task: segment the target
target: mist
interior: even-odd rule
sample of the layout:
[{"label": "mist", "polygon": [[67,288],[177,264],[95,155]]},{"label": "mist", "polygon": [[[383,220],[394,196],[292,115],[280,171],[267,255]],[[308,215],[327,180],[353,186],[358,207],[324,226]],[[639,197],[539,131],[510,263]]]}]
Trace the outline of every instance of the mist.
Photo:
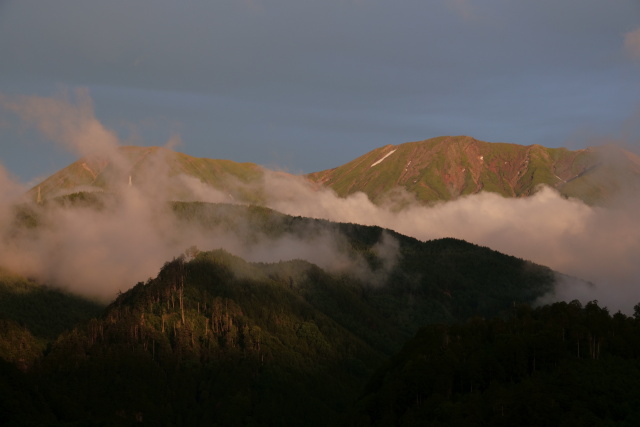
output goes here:
[{"label": "mist", "polygon": [[[635,193],[608,207],[591,207],[578,200],[564,198],[552,188],[541,187],[532,197],[513,199],[490,193],[481,193],[430,206],[419,203],[409,194],[399,190],[387,204],[375,205],[361,192],[341,199],[331,189],[321,188],[299,176],[265,171],[262,180],[253,186],[263,196],[267,207],[286,214],[384,227],[421,240],[454,237],[548,266],[564,275],[554,294],[545,296],[545,301],[578,299],[584,302],[596,299],[611,309],[631,313],[633,305],[640,302],[640,226],[637,214],[640,200]],[[170,210],[167,199],[235,203],[227,194],[207,186],[193,177],[181,176],[171,178],[161,156],[157,156],[151,177],[142,177],[131,187],[122,182],[117,185],[117,198],[102,209],[56,207],[45,210],[41,227],[14,235],[9,215],[12,206],[22,201],[23,188],[0,170],[0,231],[3,238],[0,248],[0,265],[18,273],[92,297],[107,300],[136,283],[156,275],[162,264],[195,245],[202,250],[222,248],[249,261],[274,262],[293,259],[304,259],[330,271],[353,274],[375,285],[378,275],[370,271],[365,261],[348,252],[343,236],[329,230],[313,230],[272,238],[264,236],[248,242],[226,229],[207,229],[181,224]],[[82,156],[98,153],[107,157],[124,172],[132,168],[117,149],[122,143],[96,119],[88,94],[76,91],[76,99],[25,97],[1,99],[4,106],[57,143]],[[390,270],[398,260],[398,243],[387,234],[374,249],[385,270]],[[168,196],[167,190],[178,183],[181,194]],[[567,279],[573,276],[595,284],[585,287],[583,281]]]},{"label": "mist", "polygon": [[[252,238],[248,240],[243,229],[252,227],[249,223],[240,226],[240,230],[206,227],[196,222],[189,223],[179,220],[171,208],[169,201],[235,202],[228,194],[208,186],[193,177],[183,175],[171,176],[166,157],[171,151],[159,149],[145,159],[152,167],[129,183],[126,178],[133,166],[119,149],[124,144],[95,118],[92,103],[86,91],[80,90],[53,98],[31,97],[0,97],[5,109],[14,112],[23,122],[40,130],[46,138],[84,158],[99,158],[116,169],[106,177],[109,197],[100,197],[102,207],[63,204],[51,202],[43,206],[26,200],[25,189],[0,168],[0,266],[44,283],[99,300],[109,301],[138,282],[155,276],[165,262],[182,254],[187,248],[195,246],[202,250],[224,249],[251,262],[276,262],[295,259],[306,260],[334,273],[348,274],[373,285],[379,284],[397,261],[398,244],[386,234],[374,249],[384,267],[373,272],[363,257],[351,250],[346,238],[332,228],[315,225],[276,237],[269,237],[256,230],[249,230]],[[30,209],[37,214],[39,224],[36,228],[15,227],[15,209]],[[175,137],[166,144],[170,147],[180,143]],[[91,187],[83,187],[85,191],[99,191]]]},{"label": "mist", "polygon": [[[525,198],[506,198],[494,193],[480,193],[433,206],[424,206],[414,200],[400,211],[396,211],[396,203],[376,207],[363,193],[355,194],[346,198],[340,198],[327,189],[316,190],[302,181],[286,184],[279,176],[271,176],[265,187],[276,190],[271,194],[270,207],[287,214],[313,217],[342,222],[353,222],[368,225],[378,225],[421,240],[454,237],[548,266],[559,272],[595,283],[594,287],[585,290],[576,280],[575,294],[570,286],[564,286],[557,299],[578,299],[584,302],[596,299],[611,309],[632,312],[633,305],[640,301],[640,263],[640,221],[637,215],[640,199],[633,197],[626,198],[624,202],[607,208],[589,206],[577,199],[567,199],[551,188],[542,187],[532,196]],[[277,194],[286,193],[289,185],[289,193],[297,196],[279,200]],[[404,193],[405,203],[412,200],[412,196]]]}]

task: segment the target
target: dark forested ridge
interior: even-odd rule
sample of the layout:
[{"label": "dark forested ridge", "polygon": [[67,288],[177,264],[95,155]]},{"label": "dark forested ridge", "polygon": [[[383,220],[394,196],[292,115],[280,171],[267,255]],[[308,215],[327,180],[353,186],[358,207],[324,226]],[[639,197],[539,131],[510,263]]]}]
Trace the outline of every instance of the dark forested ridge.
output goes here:
[{"label": "dark forested ridge", "polygon": [[587,426],[615,425],[634,426],[640,424],[640,303],[637,307],[634,318],[618,313],[612,315],[595,301],[582,306],[578,301],[557,303],[532,310],[527,306],[516,307],[509,319],[472,319],[462,324],[448,325],[432,325],[425,327],[375,374],[358,402],[349,424],[361,426],[415,425],[452,426],[486,425],[497,426]]},{"label": "dark forested ridge", "polygon": [[[248,241],[258,232],[272,237],[330,231],[341,236],[347,255],[364,259],[371,274],[362,278],[348,272],[330,273],[302,259],[271,264],[249,263],[222,250],[203,252],[191,247],[183,256],[165,264],[157,276],[123,293],[98,316],[81,322],[45,345],[33,347],[35,326],[15,316],[0,326],[8,328],[21,353],[0,363],[0,423],[51,425],[77,423],[176,425],[334,425],[344,423],[354,401],[373,372],[422,326],[436,322],[457,322],[474,315],[508,316],[514,303],[532,302],[553,288],[552,270],[453,238],[422,242],[381,229],[285,216],[264,208],[177,202],[172,209],[184,222],[235,231]],[[374,248],[386,238],[396,239],[397,261],[390,269]]]}]

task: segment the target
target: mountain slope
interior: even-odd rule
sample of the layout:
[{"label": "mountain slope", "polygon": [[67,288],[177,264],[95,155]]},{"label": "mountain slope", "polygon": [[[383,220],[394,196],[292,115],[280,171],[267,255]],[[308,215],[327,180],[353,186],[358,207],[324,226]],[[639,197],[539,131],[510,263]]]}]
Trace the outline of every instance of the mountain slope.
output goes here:
[{"label": "mountain slope", "polygon": [[178,197],[187,192],[189,187],[195,183],[183,178],[188,177],[220,192],[229,200],[238,199],[251,201],[251,194],[243,189],[243,185],[260,177],[263,172],[262,168],[252,163],[239,163],[227,160],[197,158],[160,147],[148,147],[127,146],[117,148],[118,163],[110,156],[93,156],[80,159],[49,177],[29,191],[32,200],[45,199],[82,191],[110,191],[126,185],[141,185],[165,194],[169,199]]},{"label": "mountain slope", "polygon": [[[391,352],[396,351],[421,323],[422,317],[411,318],[411,305],[420,306],[426,282],[409,289],[399,285],[372,288],[348,276],[335,276],[305,261],[291,261],[272,264],[248,263],[223,251],[204,252],[190,251],[190,260],[182,258],[166,263],[156,278],[137,285],[117,298],[100,317],[61,335],[44,357],[28,372],[27,377],[39,394],[35,401],[26,400],[21,406],[28,408],[44,401],[46,407],[42,414],[27,414],[27,420],[36,421],[45,415],[60,422],[109,423],[143,421],[155,425],[249,425],[336,425],[370,374]],[[485,253],[500,262],[502,256],[480,247],[477,252],[465,242],[451,241],[437,242],[433,250],[452,257],[457,250]],[[546,270],[530,266],[519,271],[545,289],[548,285]],[[472,274],[459,286],[483,287]],[[451,266],[442,265],[444,271],[463,266],[464,261],[453,257]],[[23,395],[34,395],[34,391],[24,385]],[[365,232],[360,240],[360,245],[367,240]],[[467,275],[462,267],[460,280]],[[428,281],[439,281],[439,277],[430,277]]]},{"label": "mountain slope", "polygon": [[[483,191],[495,192],[506,197],[525,197],[534,193],[540,184],[556,188],[563,195],[580,199],[589,204],[601,204],[629,190],[640,191],[640,156],[614,147],[601,147],[572,151],[562,148],[548,148],[538,145],[526,146],[504,143],[489,143],[465,136],[447,136],[421,141],[381,147],[336,168],[304,175],[310,181],[333,189],[340,197],[363,191],[374,202],[381,202],[396,188],[404,189],[422,202],[446,201]],[[111,158],[96,156],[81,159],[58,172],[30,190],[31,200],[40,200],[80,191],[111,191],[129,184],[145,188],[170,200],[193,200],[198,197],[217,202],[237,201],[265,204],[261,179],[269,171],[255,164],[193,157],[161,147],[138,147],[128,146],[117,149],[118,163]]]},{"label": "mountain slope", "polygon": [[[198,203],[173,203],[173,208],[180,219],[205,224],[212,229],[222,229],[234,232],[244,241],[251,242],[266,236],[274,242],[283,237],[290,241],[301,238],[313,243],[315,236],[329,236],[342,245],[340,256],[348,268],[340,270],[359,279],[372,295],[381,295],[380,304],[398,304],[387,315],[399,317],[414,317],[413,324],[461,320],[473,315],[493,315],[509,307],[515,301],[532,302],[552,288],[555,278],[553,271],[545,267],[461,240],[449,238],[423,242],[380,227],[341,223],[302,217],[292,217],[264,207]],[[354,267],[361,267],[358,259],[366,259],[368,272],[359,275]],[[415,331],[411,325],[406,332],[411,334]],[[406,304],[406,299],[410,299],[412,304]]]},{"label": "mountain slope", "polygon": [[556,188],[565,196],[578,198],[588,203],[600,203],[625,186],[630,185],[636,189],[640,188],[640,157],[619,149],[609,148],[613,155],[603,156],[604,148],[572,151],[562,148],[547,148],[539,145],[525,146],[503,143],[489,143],[465,136],[441,137],[398,145],[389,145],[374,150],[346,164],[333,169],[309,174],[307,178],[333,189],[342,197],[360,191],[365,192],[373,201],[380,202],[393,188],[400,187],[415,195],[419,200],[430,202],[455,199],[460,196],[486,191],[494,192],[507,197],[521,197],[531,195],[538,185],[544,184]]},{"label": "mountain slope", "polygon": [[579,425],[637,425],[640,420],[640,322],[618,312],[613,315],[593,301],[582,307],[578,301],[554,304],[532,310],[528,307],[516,307],[510,319],[475,319],[459,325],[432,325],[422,329],[374,375],[359,400],[351,425],[366,426],[479,425],[506,426]]},{"label": "mountain slope", "polygon": [[[198,224],[208,230],[224,229],[249,242],[258,238],[313,238],[314,233],[342,237],[344,260],[362,260],[371,273],[360,276],[351,270],[331,273],[303,260],[270,263],[249,263],[222,250],[203,252],[191,247],[185,256],[166,263],[157,276],[120,295],[100,316],[61,334],[44,355],[34,356],[38,349],[24,349],[29,358],[24,364],[0,363],[0,397],[13,396],[0,421],[51,425],[57,423],[117,424],[143,422],[153,425],[337,425],[373,370],[421,326],[433,322],[452,322],[477,314],[489,316],[509,313],[514,302],[532,302],[553,288],[554,272],[546,268],[453,238],[423,242],[378,228],[288,216],[265,208],[250,206],[176,202],[170,204],[177,217],[186,224]],[[29,334],[12,326],[11,343],[25,341]],[[381,245],[395,250],[396,263],[388,264]],[[77,202],[84,210],[89,199],[68,198],[67,209]],[[95,200],[109,195],[94,193]]]}]

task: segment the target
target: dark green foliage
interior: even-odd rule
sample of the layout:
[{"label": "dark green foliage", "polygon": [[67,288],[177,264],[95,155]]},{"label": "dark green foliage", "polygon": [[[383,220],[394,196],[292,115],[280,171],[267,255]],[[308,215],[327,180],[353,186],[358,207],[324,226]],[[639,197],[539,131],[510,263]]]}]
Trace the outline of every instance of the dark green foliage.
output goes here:
[{"label": "dark green foliage", "polygon": [[295,288],[290,286],[288,277],[277,276],[273,269],[249,264],[224,252],[199,253],[190,263],[179,259],[165,265],[157,279],[136,286],[109,306],[102,317],[61,336],[30,376],[38,379],[49,408],[60,421],[118,422],[140,418],[151,424],[210,424],[231,425],[264,424],[297,425],[304,419],[308,425],[336,424],[340,414],[360,387],[371,369],[381,363],[383,355],[316,308],[300,291],[314,283],[331,285],[332,279],[316,267],[304,262],[287,263],[283,271],[294,272]]},{"label": "dark green foliage", "polygon": [[4,272],[0,272],[0,316],[14,321],[23,326],[37,338],[45,340],[53,340],[63,331],[72,328],[76,325],[98,315],[103,309],[104,305],[55,289],[44,286],[18,276]]},{"label": "dark green foliage", "polygon": [[[188,252],[190,259],[180,258],[166,264],[156,279],[141,283],[119,296],[104,312],[102,316],[61,335],[40,360],[15,383],[24,397],[23,406],[44,405],[42,422],[51,418],[63,423],[74,422],[133,423],[139,420],[154,425],[338,425],[370,374],[428,318],[443,319],[441,311],[421,313],[426,307],[439,307],[421,281],[396,271],[388,284],[374,287],[348,275],[332,275],[305,261],[291,261],[274,264],[250,264],[223,251],[201,252],[192,247]],[[421,246],[436,245],[422,254],[427,261],[429,251],[493,255],[491,251],[455,240],[426,244],[399,236],[409,263],[416,263]],[[352,243],[354,251],[368,252],[384,230],[346,225],[336,225]],[[464,273],[469,267],[454,263]],[[507,257],[506,265],[517,260]],[[455,319],[450,313],[443,320]]]},{"label": "dark green foliage", "polygon": [[[442,239],[424,242],[381,228],[284,215],[264,207],[198,203],[174,203],[173,207],[178,217],[186,221],[233,231],[245,241],[252,242],[264,235],[273,238],[288,234],[307,240],[320,233],[332,233],[336,241],[344,241],[346,253],[363,256],[370,268],[381,280],[376,282],[366,281],[360,284],[363,297],[377,309],[394,317],[393,322],[403,325],[408,336],[416,332],[416,326],[436,322],[462,320],[474,315],[494,315],[510,307],[513,303],[532,302],[553,289],[554,275],[550,269],[457,239]],[[398,242],[397,265],[386,271],[373,247],[384,239],[385,235]]]},{"label": "dark green foliage", "polygon": [[[531,302],[553,288],[553,276],[551,270],[459,240],[451,239],[422,242],[383,229],[283,215],[262,207],[173,202],[172,208],[184,225],[233,233],[249,244],[261,238],[294,237],[304,239],[328,234],[336,240],[346,260],[363,260],[371,274],[330,273],[306,261],[296,260],[271,264],[249,263],[222,250],[203,252],[194,247],[162,268],[157,278],[139,284],[122,294],[97,317],[89,304],[83,313],[81,302],[18,278],[4,281],[12,290],[2,300],[10,317],[3,340],[12,349],[18,342],[25,364],[8,352],[1,356],[12,362],[4,389],[14,389],[19,408],[40,408],[26,419],[43,425],[75,423],[178,425],[338,425],[373,371],[424,324],[463,320],[472,315],[503,315],[516,303]],[[100,208],[98,199],[71,196],[63,203]],[[382,257],[376,247],[387,242],[394,251],[392,263]],[[20,422],[22,412],[17,409],[7,414],[6,422]],[[57,338],[42,354],[46,339]],[[40,306],[46,294],[50,308]],[[60,316],[55,320],[48,310]]]},{"label": "dark green foliage", "polygon": [[39,357],[44,345],[43,340],[38,340],[31,334],[29,330],[23,327],[13,320],[5,319],[0,317],[0,358],[13,363],[19,368],[24,369],[31,365],[36,358]]},{"label": "dark green foliage", "polygon": [[510,320],[475,318],[463,324],[429,326],[422,329],[403,349],[375,374],[358,403],[351,421],[353,425],[511,425],[534,426],[559,425],[637,425],[640,418],[640,322],[619,313],[612,316],[594,301],[583,307],[577,302],[555,304],[532,310],[525,306],[516,307]]}]

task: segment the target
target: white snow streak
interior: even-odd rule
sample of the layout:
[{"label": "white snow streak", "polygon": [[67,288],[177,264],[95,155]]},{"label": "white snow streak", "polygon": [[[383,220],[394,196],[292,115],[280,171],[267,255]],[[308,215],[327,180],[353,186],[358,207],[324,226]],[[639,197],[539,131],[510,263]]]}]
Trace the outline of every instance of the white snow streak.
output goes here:
[{"label": "white snow streak", "polygon": [[369,167],[371,167],[375,166],[379,164],[389,156],[395,152],[397,150],[392,150],[379,160],[374,163]]}]

